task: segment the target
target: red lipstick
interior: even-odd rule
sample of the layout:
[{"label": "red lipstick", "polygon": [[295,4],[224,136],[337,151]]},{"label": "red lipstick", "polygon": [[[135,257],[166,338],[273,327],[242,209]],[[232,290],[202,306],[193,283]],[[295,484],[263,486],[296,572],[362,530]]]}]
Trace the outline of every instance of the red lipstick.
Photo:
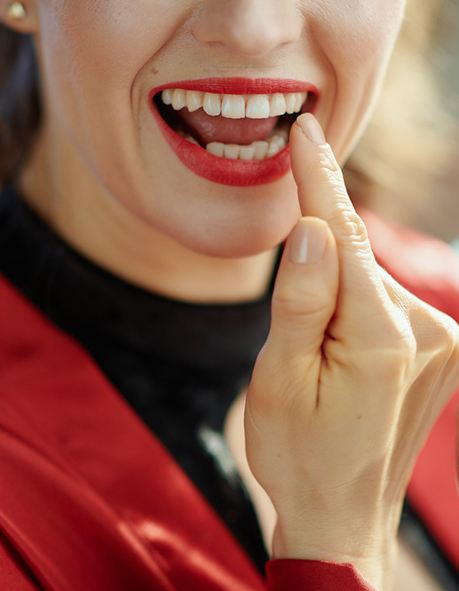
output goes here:
[{"label": "red lipstick", "polygon": [[304,92],[310,93],[308,99],[303,108],[302,112],[314,112],[320,94],[316,86],[310,83],[289,79],[208,78],[204,79],[176,81],[153,88],[148,92],[148,105],[158,125],[166,140],[182,163],[196,174],[213,182],[235,186],[252,186],[272,182],[285,175],[290,169],[289,145],[274,156],[263,160],[246,161],[215,156],[202,147],[196,145],[177,134],[166,122],[160,114],[153,98],[158,93],[167,88],[176,88],[206,92],[226,94],[262,94]]}]

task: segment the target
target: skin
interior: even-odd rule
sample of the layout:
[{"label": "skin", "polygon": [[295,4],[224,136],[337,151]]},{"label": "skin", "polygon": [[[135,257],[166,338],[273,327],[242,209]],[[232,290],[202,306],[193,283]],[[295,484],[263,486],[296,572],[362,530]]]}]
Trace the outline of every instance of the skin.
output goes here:
[{"label": "skin", "polygon": [[[353,562],[377,589],[390,589],[397,548],[396,538],[403,502],[414,464],[436,419],[459,385],[459,327],[455,320],[414,296],[378,265],[373,254],[365,225],[350,200],[339,164],[313,115],[300,115],[290,134],[292,164],[302,215],[289,241],[276,280],[272,303],[272,320],[268,339],[259,353],[247,392],[244,417],[247,457],[251,471],[270,499],[278,516],[272,542],[273,556],[345,561]],[[311,245],[317,244],[320,231],[326,244],[322,258],[300,263],[294,250],[305,234],[312,233]]]},{"label": "skin", "polygon": [[[277,521],[272,540],[273,556],[353,562],[376,588],[386,589],[396,547],[397,528],[402,502],[413,464],[437,415],[459,383],[458,327],[452,319],[415,298],[377,265],[362,221],[349,198],[340,169],[365,126],[381,86],[384,73],[403,15],[404,3],[400,0],[241,1],[199,1],[140,0],[133,10],[131,1],[113,0],[93,1],[29,0],[29,17],[16,27],[36,34],[46,108],[45,123],[34,154],[20,178],[26,196],[63,237],[93,260],[134,283],[181,298],[208,301],[248,299],[264,290],[275,246],[289,236],[275,285],[270,334],[258,357],[246,395],[244,422],[248,466],[276,510]],[[323,96],[316,114],[328,141],[312,115],[302,115],[290,132],[292,172],[273,184],[249,188],[222,187],[194,175],[170,153],[146,107],[145,98],[150,87],[177,79],[227,75],[301,78],[317,84]],[[289,259],[303,230],[324,231],[326,249],[322,260],[308,265]],[[221,290],[219,280],[238,289]]]},{"label": "skin", "polygon": [[12,26],[35,35],[47,107],[45,122],[33,158],[20,177],[24,194],[60,234],[90,258],[132,282],[180,298],[204,301],[236,301],[258,297],[265,289],[274,258],[274,249],[291,231],[300,214],[295,183],[291,173],[271,184],[248,188],[227,187],[200,178],[183,166],[164,141],[146,105],[146,94],[151,87],[176,80],[216,76],[276,77],[302,79],[315,83],[323,94],[317,113],[341,162],[347,158],[370,114],[403,15],[403,0],[325,0],[305,2],[268,0],[208,1],[139,0],[133,9],[131,0],[81,0],[69,3],[58,0],[28,0],[28,18]]}]

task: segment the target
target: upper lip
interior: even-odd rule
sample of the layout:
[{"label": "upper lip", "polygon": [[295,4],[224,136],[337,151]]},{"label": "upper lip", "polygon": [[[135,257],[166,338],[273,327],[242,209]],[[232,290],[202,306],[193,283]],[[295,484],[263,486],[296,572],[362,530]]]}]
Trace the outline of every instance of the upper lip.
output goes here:
[{"label": "upper lip", "polygon": [[269,78],[258,78],[254,79],[239,77],[228,78],[218,77],[214,78],[208,78],[189,80],[183,80],[172,82],[153,88],[149,94],[151,96],[165,89],[169,88],[200,91],[212,93],[229,94],[265,94],[280,93],[307,92],[314,93],[318,99],[320,92],[316,86],[310,82],[291,79]]}]

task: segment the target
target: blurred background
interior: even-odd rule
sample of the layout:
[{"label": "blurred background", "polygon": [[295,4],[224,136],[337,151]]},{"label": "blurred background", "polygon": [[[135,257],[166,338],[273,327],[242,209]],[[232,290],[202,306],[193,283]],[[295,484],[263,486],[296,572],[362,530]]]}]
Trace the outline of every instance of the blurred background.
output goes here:
[{"label": "blurred background", "polygon": [[438,237],[448,242],[459,239],[459,204],[457,196],[459,182],[459,0],[408,0],[406,16],[375,114],[371,124],[346,167],[347,185],[354,199],[380,214]]}]

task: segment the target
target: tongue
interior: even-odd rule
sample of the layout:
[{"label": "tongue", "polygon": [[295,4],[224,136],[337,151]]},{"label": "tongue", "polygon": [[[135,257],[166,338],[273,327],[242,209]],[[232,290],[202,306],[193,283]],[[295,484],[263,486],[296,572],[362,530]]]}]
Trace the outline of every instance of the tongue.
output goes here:
[{"label": "tongue", "polygon": [[202,108],[192,112],[184,108],[175,112],[179,119],[185,122],[186,126],[193,136],[204,145],[213,142],[219,142],[227,144],[235,144],[248,145],[257,140],[268,140],[279,119],[278,116],[265,119],[251,119],[247,118],[239,119],[231,119],[218,116],[209,116]]}]

